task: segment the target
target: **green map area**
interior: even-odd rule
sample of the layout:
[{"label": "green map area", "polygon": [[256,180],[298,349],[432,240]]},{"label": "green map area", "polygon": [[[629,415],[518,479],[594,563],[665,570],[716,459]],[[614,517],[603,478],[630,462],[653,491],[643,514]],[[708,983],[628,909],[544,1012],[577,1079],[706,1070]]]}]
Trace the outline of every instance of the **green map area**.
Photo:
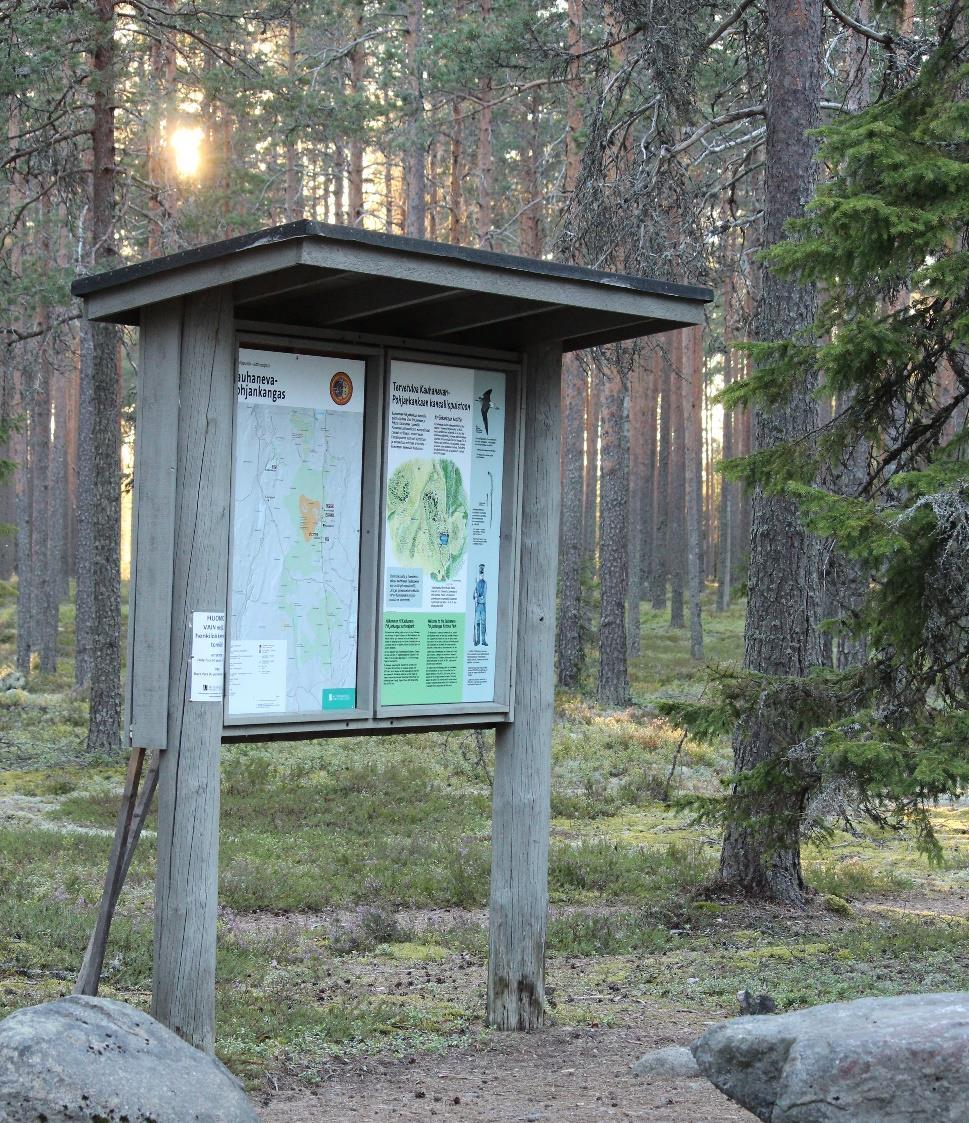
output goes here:
[{"label": "green map area", "polygon": [[459,467],[450,459],[417,457],[402,463],[389,478],[387,489],[387,516],[388,532],[398,564],[419,567],[427,571],[432,579],[439,582],[451,579],[459,570],[467,545],[469,506]]}]

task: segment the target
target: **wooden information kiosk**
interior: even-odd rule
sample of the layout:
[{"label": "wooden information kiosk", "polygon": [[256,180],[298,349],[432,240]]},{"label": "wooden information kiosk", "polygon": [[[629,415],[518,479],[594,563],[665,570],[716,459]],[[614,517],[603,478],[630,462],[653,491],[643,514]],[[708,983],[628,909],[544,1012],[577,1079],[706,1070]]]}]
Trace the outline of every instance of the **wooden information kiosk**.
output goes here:
[{"label": "wooden information kiosk", "polygon": [[496,728],[487,1021],[499,1029],[531,1029],[543,1021],[556,583],[560,484],[561,354],[701,323],[710,290],[303,221],[78,280],[73,287],[90,319],[140,326],[126,732],[132,755],[105,897],[77,990],[96,992],[108,924],[156,781],[159,795],[153,1014],[194,1045],[213,1049],[220,743],[470,727]]}]

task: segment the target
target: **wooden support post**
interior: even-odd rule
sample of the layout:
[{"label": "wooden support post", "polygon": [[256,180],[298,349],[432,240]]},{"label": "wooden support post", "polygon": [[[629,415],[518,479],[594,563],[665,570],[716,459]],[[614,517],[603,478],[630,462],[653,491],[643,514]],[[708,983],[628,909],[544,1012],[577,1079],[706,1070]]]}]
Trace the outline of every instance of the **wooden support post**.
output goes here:
[{"label": "wooden support post", "polygon": [[488,993],[488,1025],[501,1030],[531,1030],[545,1022],[544,962],[547,914],[552,730],[554,698],[554,644],[560,497],[560,410],[561,348],[557,345],[527,351],[525,364],[521,536],[521,557],[518,592],[513,724],[497,729],[493,804]]},{"label": "wooden support post", "polygon": [[234,398],[234,330],[231,298],[228,288],[201,293],[185,305],[180,353],[176,498],[167,747],[160,757],[154,963],[152,1014],[194,1046],[212,1052],[214,1044],[214,1023],[220,761],[222,704],[189,701],[193,612],[226,611],[229,504],[226,488],[230,476],[232,415]]}]

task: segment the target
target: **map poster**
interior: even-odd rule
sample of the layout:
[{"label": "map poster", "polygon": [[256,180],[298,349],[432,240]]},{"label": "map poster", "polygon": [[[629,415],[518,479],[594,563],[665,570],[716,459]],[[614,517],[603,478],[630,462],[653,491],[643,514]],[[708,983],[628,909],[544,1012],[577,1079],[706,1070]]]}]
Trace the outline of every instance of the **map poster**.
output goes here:
[{"label": "map poster", "polygon": [[241,348],[237,373],[232,508],[232,560],[226,715],[293,715],[355,709],[356,699],[365,369],[364,360]]},{"label": "map poster", "polygon": [[383,706],[424,705],[493,701],[495,696],[495,660],[500,582],[499,567],[507,376],[500,372],[396,360],[391,364],[385,469],[385,506],[380,699]]}]

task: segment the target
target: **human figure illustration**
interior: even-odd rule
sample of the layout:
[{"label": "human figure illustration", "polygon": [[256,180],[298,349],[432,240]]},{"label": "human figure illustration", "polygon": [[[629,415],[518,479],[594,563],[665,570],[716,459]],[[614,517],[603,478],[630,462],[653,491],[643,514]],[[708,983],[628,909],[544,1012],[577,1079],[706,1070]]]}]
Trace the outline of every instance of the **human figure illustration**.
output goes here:
[{"label": "human figure illustration", "polygon": [[474,617],[473,641],[475,646],[488,646],[486,635],[486,607],[487,585],[484,575],[485,565],[480,563],[478,578],[473,591]]}]

